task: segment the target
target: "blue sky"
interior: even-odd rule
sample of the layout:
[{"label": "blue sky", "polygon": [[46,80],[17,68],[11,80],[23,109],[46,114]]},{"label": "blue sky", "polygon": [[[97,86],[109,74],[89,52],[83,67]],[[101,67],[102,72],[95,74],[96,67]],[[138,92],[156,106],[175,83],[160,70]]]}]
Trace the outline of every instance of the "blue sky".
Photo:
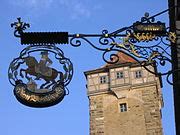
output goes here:
[{"label": "blue sky", "polygon": [[[18,57],[19,53],[25,46],[21,46],[19,40],[13,36],[13,29],[9,27],[11,23],[15,21],[17,17],[21,17],[25,22],[29,22],[31,25],[30,31],[67,31],[72,34],[77,33],[97,33],[101,34],[102,29],[106,29],[110,32],[125,26],[128,26],[141,18],[145,12],[149,12],[152,15],[167,8],[168,3],[164,0],[153,1],[137,0],[113,0],[111,1],[105,0],[29,0],[1,0],[0,9],[0,37],[1,51],[0,55],[1,59],[0,74],[0,83],[1,87],[0,92],[0,112],[1,116],[0,123],[1,130],[0,131],[0,135],[61,135],[89,135],[89,125],[88,100],[86,92],[86,80],[83,72],[92,69],[97,68],[105,64],[102,58],[102,53],[94,49],[89,45],[84,42],[80,47],[76,48],[69,45],[58,45],[64,52],[66,57],[70,58],[74,65],[75,72],[72,81],[68,86],[70,93],[61,103],[55,106],[47,108],[39,109],[27,107],[19,103],[15,98],[13,94],[13,88],[8,81],[7,74],[7,70],[11,61],[16,57]],[[165,135],[175,135],[174,124],[174,120],[172,87],[163,80],[164,87],[163,88],[164,107],[162,111],[163,115],[163,126]],[[168,25],[168,14],[158,17],[158,19],[167,23]]]}]

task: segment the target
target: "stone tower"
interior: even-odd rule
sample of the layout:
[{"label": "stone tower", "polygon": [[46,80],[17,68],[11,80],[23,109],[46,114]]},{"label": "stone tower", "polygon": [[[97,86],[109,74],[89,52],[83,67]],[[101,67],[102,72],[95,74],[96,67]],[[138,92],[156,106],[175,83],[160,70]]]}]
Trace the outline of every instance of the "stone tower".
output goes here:
[{"label": "stone tower", "polygon": [[[163,107],[163,103],[161,89],[161,82],[159,78],[152,74],[147,71],[142,67],[134,60],[129,56],[122,53],[118,53],[120,59],[118,63],[112,65],[108,64],[98,69],[93,70],[85,72],[85,75],[87,79],[87,92],[89,100],[90,127],[90,135],[163,135],[161,120],[161,108]],[[148,69],[154,70],[154,68],[149,65]]]}]

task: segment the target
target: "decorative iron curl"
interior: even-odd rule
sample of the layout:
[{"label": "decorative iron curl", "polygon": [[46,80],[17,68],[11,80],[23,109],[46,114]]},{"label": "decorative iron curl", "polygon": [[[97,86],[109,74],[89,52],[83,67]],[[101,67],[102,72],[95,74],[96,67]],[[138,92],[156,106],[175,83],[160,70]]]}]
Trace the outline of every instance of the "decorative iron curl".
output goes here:
[{"label": "decorative iron curl", "polygon": [[23,61],[21,56],[19,57],[14,59],[10,64],[8,71],[8,77],[9,81],[11,84],[11,85],[15,86],[20,83],[22,83],[22,80],[20,79],[18,79],[17,74],[18,76],[17,68],[18,70],[19,66],[25,62],[24,59]]},{"label": "decorative iron curl", "polygon": [[102,35],[99,39],[99,43],[102,45],[109,45],[110,43],[115,41],[111,35],[110,36],[108,30],[103,30],[102,33]]},{"label": "decorative iron curl", "polygon": [[141,18],[141,22],[153,23],[155,21],[155,17],[153,17],[149,18],[149,14],[150,15],[147,11],[144,15],[145,16]]},{"label": "decorative iron curl", "polygon": [[[179,73],[180,71],[180,69],[176,69],[176,70],[169,71],[169,72],[166,79],[169,84],[173,85],[177,84],[175,83],[179,81],[173,81],[175,82],[170,81],[170,76],[173,74]],[[172,81],[172,78],[171,79]]]},{"label": "decorative iron curl", "polygon": [[[119,59],[118,55],[114,53],[112,54],[110,54],[109,59],[108,58],[107,60],[105,55],[112,52],[112,50],[106,50],[105,52],[104,50],[102,57],[105,62],[109,64],[113,64],[118,62],[119,60]],[[116,51],[115,49],[114,51]]]},{"label": "decorative iron curl", "polygon": [[[133,59],[137,62],[139,61],[134,57],[128,53],[125,52],[125,51],[117,49],[114,48],[114,49],[104,51],[102,57],[105,62],[109,64],[114,64],[118,63],[119,59],[120,61],[118,54],[120,52],[125,54]],[[109,57],[106,57],[106,55],[109,55]]]},{"label": "decorative iron curl", "polygon": [[77,34],[75,34],[75,36],[74,34],[70,40],[70,44],[74,47],[78,47],[81,46],[81,40],[80,40],[82,36],[83,35]]}]

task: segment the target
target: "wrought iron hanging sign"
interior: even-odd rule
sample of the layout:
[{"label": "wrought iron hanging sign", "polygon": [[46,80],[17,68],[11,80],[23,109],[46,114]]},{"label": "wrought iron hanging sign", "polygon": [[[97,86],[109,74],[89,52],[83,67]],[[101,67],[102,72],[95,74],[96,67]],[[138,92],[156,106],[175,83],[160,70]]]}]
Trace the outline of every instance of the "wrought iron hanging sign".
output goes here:
[{"label": "wrought iron hanging sign", "polygon": [[[73,73],[73,67],[72,63],[69,59],[65,57],[63,51],[54,44],[47,44],[43,43],[39,44],[40,41],[38,39],[38,43],[34,43],[34,41],[38,38],[30,40],[29,41],[33,42],[32,44],[29,45],[20,52],[20,56],[14,59],[10,64],[8,72],[9,78],[10,83],[14,86],[14,94],[18,101],[25,105],[32,107],[48,107],[56,104],[63,100],[64,96],[69,93],[66,87],[72,79]],[[21,33],[22,28],[28,26],[28,25],[20,22],[20,18],[17,18],[19,22],[12,25],[16,26],[15,36],[20,36],[24,37],[24,33]],[[65,33],[59,33],[62,35]],[[28,38],[32,38],[30,35]],[[56,41],[59,43],[61,42]],[[18,28],[21,27],[21,29]],[[48,42],[48,36],[47,39]],[[38,35],[40,34],[35,34]]]},{"label": "wrought iron hanging sign", "polygon": [[[64,97],[67,93],[65,87],[68,85],[72,78],[73,72],[73,68],[72,64],[70,60],[64,56],[64,54],[55,44],[69,44],[75,47],[79,46],[84,42],[90,44],[94,48],[103,52],[103,60],[108,63],[112,64],[118,62],[119,58],[116,52],[121,52],[125,53],[134,59],[142,66],[147,70],[152,73],[159,76],[163,75],[167,77],[167,81],[171,84],[168,77],[175,71],[169,70],[160,71],[154,70],[157,67],[165,66],[166,63],[172,63],[170,52],[171,44],[176,42],[176,36],[174,32],[168,31],[170,29],[164,25],[166,24],[159,21],[155,22],[155,17],[164,13],[169,10],[165,10],[153,16],[149,17],[148,13],[138,21],[129,27],[125,27],[110,33],[106,30],[102,30],[102,34],[68,34],[68,32],[23,32],[30,25],[22,22],[20,18],[18,18],[18,21],[10,25],[15,28],[14,35],[21,38],[21,44],[29,45],[25,49],[21,51],[20,56],[12,61],[9,68],[9,79],[11,84],[15,86],[14,93],[17,99],[22,103],[29,106],[34,107],[45,107],[53,105],[59,103]],[[62,68],[61,69],[57,69],[50,66],[54,61],[50,60],[54,57],[60,66],[61,64]],[[94,44],[89,38],[93,37],[98,40]],[[149,70],[148,66],[154,66],[153,70]],[[107,53],[110,57],[107,60]],[[151,42],[151,44],[147,43]]]}]

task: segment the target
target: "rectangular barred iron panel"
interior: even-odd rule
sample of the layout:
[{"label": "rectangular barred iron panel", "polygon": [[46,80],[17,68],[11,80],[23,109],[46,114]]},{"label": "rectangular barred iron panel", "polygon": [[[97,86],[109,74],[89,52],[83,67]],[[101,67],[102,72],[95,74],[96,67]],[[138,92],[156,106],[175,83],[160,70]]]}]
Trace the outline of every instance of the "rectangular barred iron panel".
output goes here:
[{"label": "rectangular barred iron panel", "polygon": [[21,44],[68,44],[68,32],[24,32],[22,33],[21,34]]}]

